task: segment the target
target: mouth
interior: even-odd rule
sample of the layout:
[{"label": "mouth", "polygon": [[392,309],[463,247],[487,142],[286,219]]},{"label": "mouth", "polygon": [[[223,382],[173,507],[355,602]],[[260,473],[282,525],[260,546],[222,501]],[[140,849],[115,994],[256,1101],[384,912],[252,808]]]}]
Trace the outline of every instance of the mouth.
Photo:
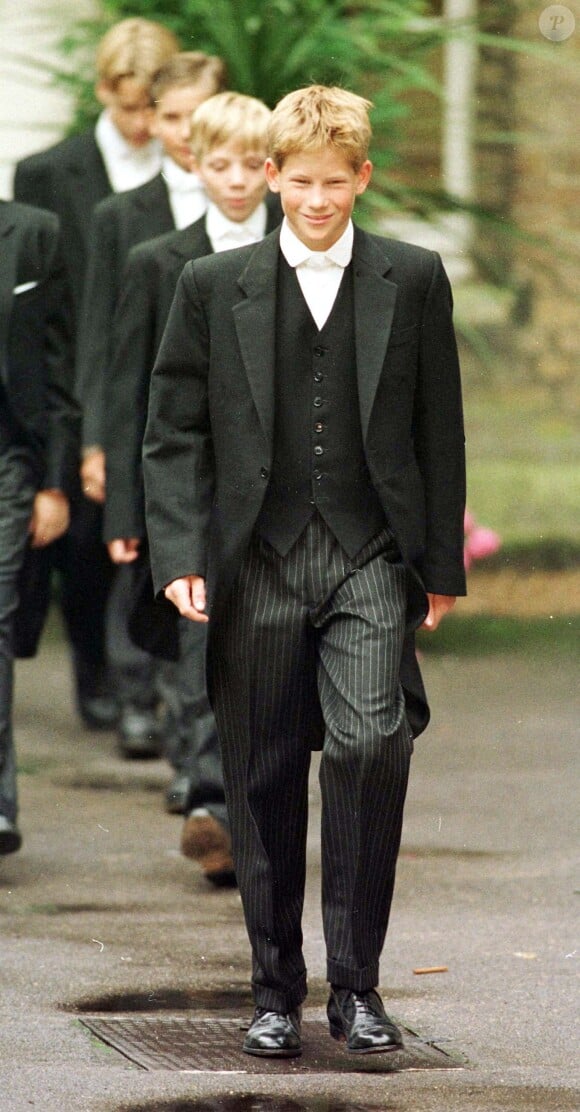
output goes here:
[{"label": "mouth", "polygon": [[316,226],[319,225],[321,226],[327,223],[331,219],[331,214],[326,214],[322,216],[314,216],[306,214],[305,213],[304,218],[309,224]]}]

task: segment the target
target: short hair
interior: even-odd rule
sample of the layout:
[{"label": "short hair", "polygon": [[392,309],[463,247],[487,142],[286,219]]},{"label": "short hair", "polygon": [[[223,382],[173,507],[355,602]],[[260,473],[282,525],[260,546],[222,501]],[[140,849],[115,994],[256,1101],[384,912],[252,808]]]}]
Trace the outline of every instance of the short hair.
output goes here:
[{"label": "short hair", "polygon": [[195,158],[199,161],[214,148],[225,143],[235,141],[244,149],[249,150],[262,148],[266,151],[268,125],[272,112],[261,100],[235,92],[223,92],[206,100],[194,112],[192,116],[191,147]]},{"label": "short hair", "polygon": [[303,151],[315,151],[331,147],[342,152],[357,173],[368,156],[368,150],[372,133],[369,117],[372,102],[345,89],[318,85],[313,85],[293,91],[280,100],[273,110],[268,131],[268,153],[277,168],[281,169],[285,160],[291,155]]},{"label": "short hair", "polygon": [[207,86],[209,96],[216,94],[226,87],[227,82],[226,65],[220,57],[209,55],[200,51],[175,53],[156,73],[151,84],[150,95],[152,104],[158,102],[169,88],[197,85]]},{"label": "short hair", "polygon": [[115,88],[123,78],[133,78],[148,89],[157,71],[174,55],[180,50],[180,45],[174,34],[167,28],[158,23],[138,17],[123,20],[113,25],[103,37],[96,51],[96,68],[99,79]]}]

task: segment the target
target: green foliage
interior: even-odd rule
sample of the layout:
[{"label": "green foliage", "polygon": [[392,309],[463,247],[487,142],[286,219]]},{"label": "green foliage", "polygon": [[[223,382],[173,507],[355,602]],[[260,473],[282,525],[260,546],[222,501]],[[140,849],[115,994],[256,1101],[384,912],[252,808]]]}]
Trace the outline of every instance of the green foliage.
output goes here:
[{"label": "green foliage", "polygon": [[[390,162],[396,128],[405,111],[401,98],[410,89],[427,89],[439,96],[439,90],[427,63],[427,54],[441,38],[441,28],[425,18],[427,6],[422,0],[373,0],[363,3],[348,3],[344,0],[102,0],[102,19],[77,24],[63,44],[69,55],[94,47],[108,26],[120,19],[136,15],[157,20],[174,31],[185,49],[201,49],[223,57],[228,67],[230,88],[261,98],[271,107],[286,93],[299,86],[312,83],[339,84],[370,96],[374,103],[373,124],[384,162]],[[69,85],[77,81],[77,111],[73,129],[85,126],[98,109],[91,102],[91,76],[65,77]]]}]

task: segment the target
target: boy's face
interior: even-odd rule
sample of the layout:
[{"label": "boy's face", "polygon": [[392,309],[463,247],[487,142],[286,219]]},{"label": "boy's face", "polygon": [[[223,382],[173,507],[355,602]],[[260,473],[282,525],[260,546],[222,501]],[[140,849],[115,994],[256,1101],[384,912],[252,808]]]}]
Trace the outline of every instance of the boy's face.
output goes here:
[{"label": "boy's face", "polygon": [[150,141],[150,123],[151,109],[147,89],[133,77],[123,77],[114,87],[105,81],[99,81],[95,89],[97,99],[108,109],[112,122],[128,144],[138,150]]},{"label": "boy's face", "polygon": [[271,159],[266,160],[266,177],[271,190],[280,194],[283,211],[293,232],[311,251],[326,251],[340,238],[347,227],[357,196],[363,193],[367,187],[372,171],[372,164],[368,159],[357,173],[342,153],[331,148],[325,148],[319,151],[302,152],[289,155],[279,171]]},{"label": "boy's face", "polygon": [[196,108],[207,99],[211,92],[206,84],[178,86],[167,89],[151,111],[150,128],[151,134],[159,139],[165,154],[174,161],[183,169],[189,172],[193,170],[193,158],[190,145],[191,125],[191,117]]},{"label": "boy's face", "polygon": [[208,197],[231,222],[243,222],[252,214],[263,199],[267,189],[264,167],[266,152],[265,148],[247,150],[241,147],[237,142],[231,141],[220,146],[215,147],[195,165],[203,183]]}]

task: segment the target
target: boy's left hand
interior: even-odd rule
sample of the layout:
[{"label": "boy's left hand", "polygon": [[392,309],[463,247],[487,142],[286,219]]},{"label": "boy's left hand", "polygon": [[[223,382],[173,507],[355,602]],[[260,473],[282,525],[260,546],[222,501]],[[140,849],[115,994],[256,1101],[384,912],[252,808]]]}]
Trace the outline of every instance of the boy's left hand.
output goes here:
[{"label": "boy's left hand", "polygon": [[68,528],[70,519],[68,498],[59,490],[55,489],[38,491],[34,500],[32,514],[29,527],[32,548],[39,548],[44,547],[56,540],[65,533]]},{"label": "boy's left hand", "polygon": [[443,595],[427,593],[429,608],[428,614],[420,628],[433,632],[436,630],[441,620],[453,607],[456,601],[456,596]]}]

